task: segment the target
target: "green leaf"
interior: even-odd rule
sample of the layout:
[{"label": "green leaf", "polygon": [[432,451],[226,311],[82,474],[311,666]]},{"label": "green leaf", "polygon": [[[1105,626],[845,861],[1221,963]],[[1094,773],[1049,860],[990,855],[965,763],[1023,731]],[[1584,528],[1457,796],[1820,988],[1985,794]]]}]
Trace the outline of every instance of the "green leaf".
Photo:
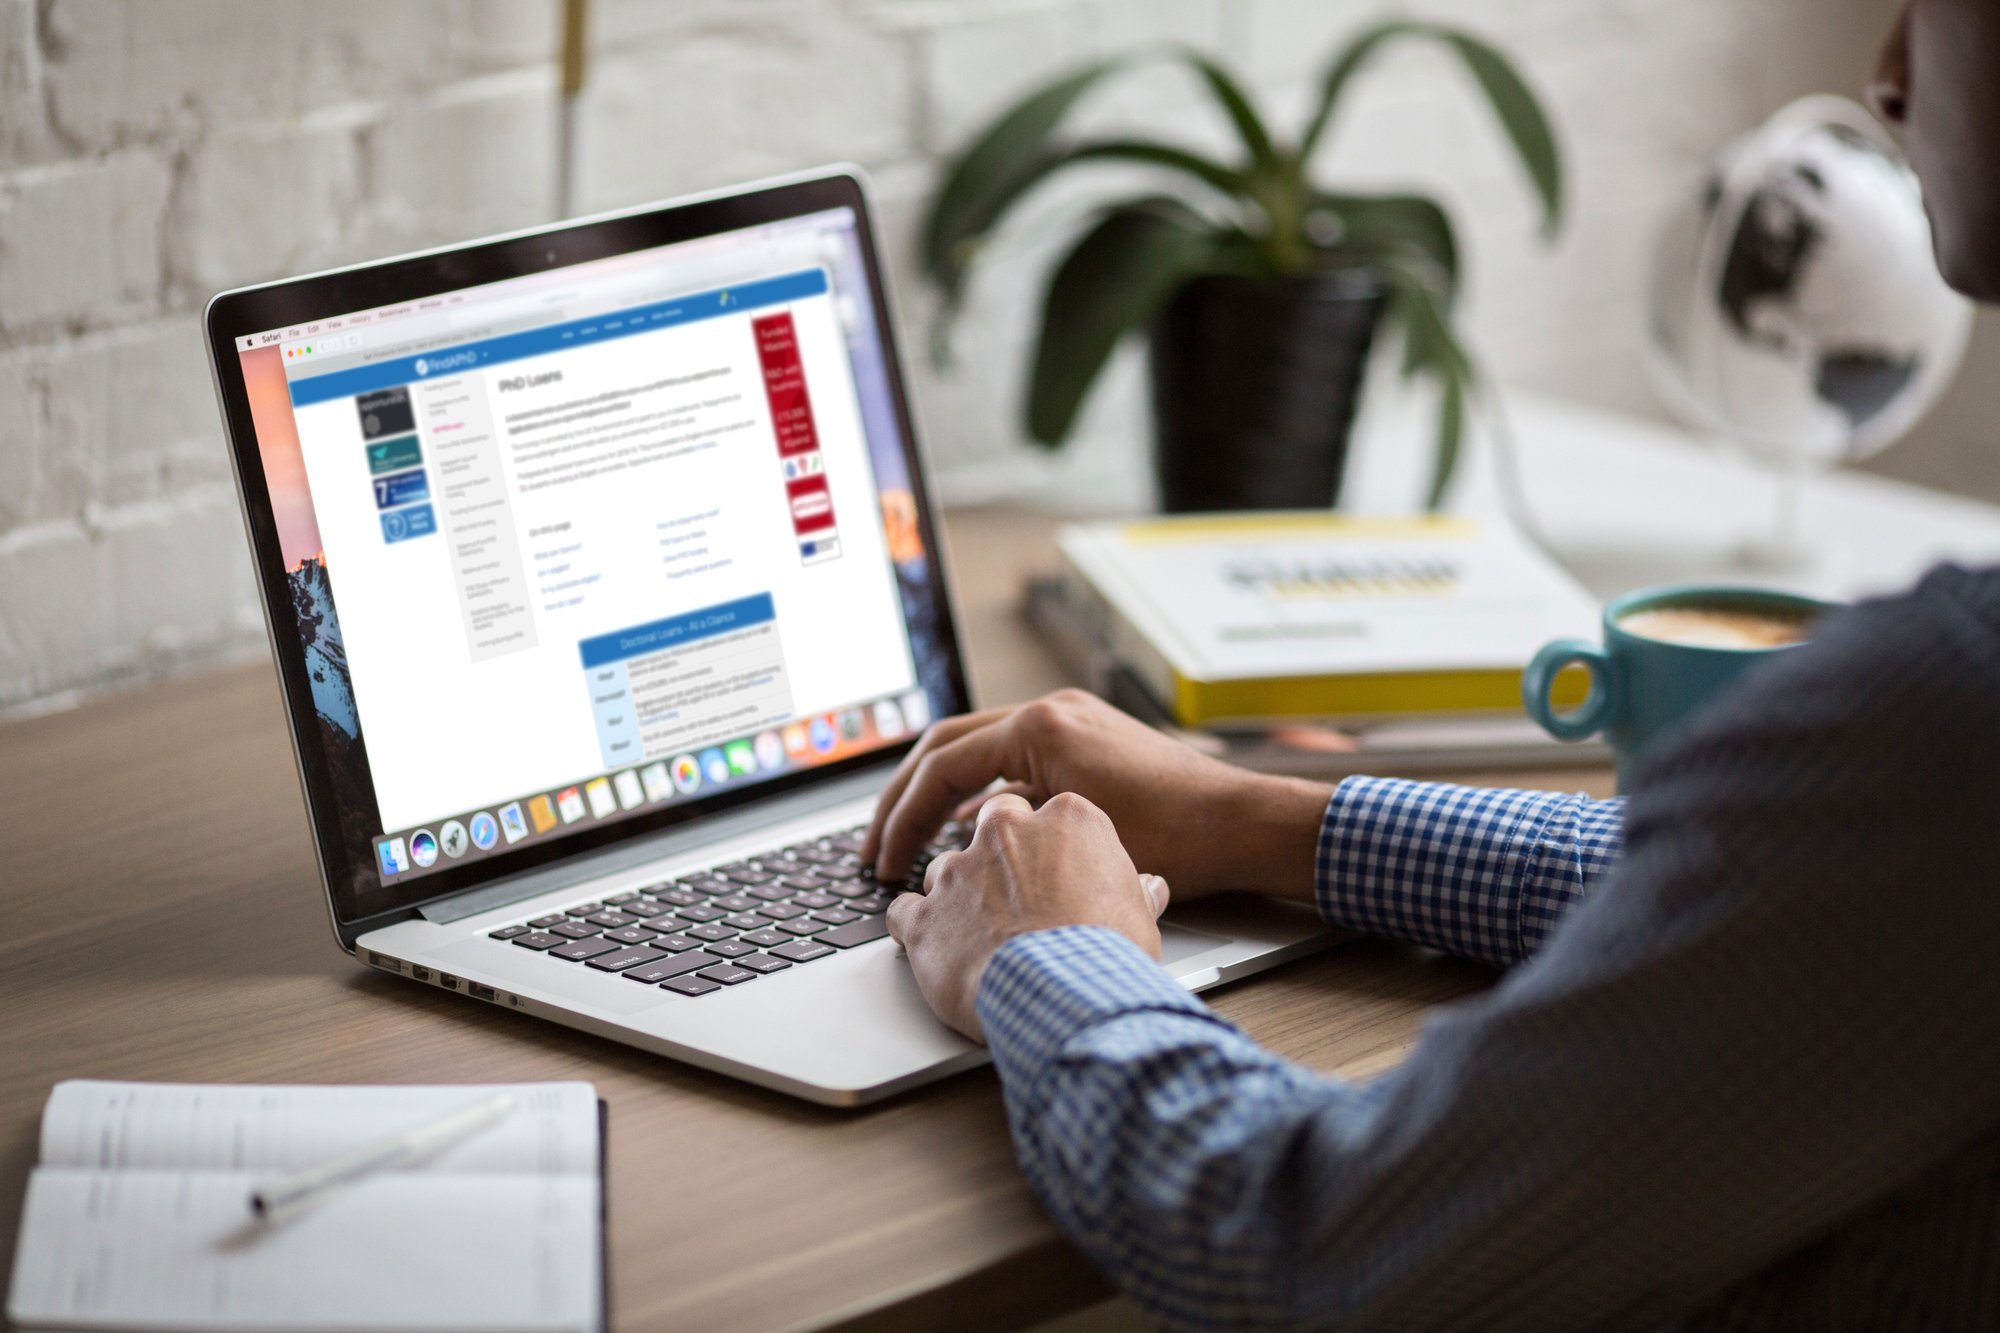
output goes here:
[{"label": "green leaf", "polygon": [[1316,196],[1316,206],[1333,212],[1344,228],[1337,250],[1344,255],[1367,261],[1382,257],[1420,260],[1436,269],[1437,293],[1446,311],[1454,304],[1461,272],[1460,248],[1454,226],[1444,208],[1430,197],[1415,195],[1366,196],[1331,194]]},{"label": "green leaf", "polygon": [[937,365],[949,363],[949,332],[962,304],[966,280],[980,243],[1022,197],[1055,171],[1082,160],[1124,160],[1179,170],[1228,195],[1247,194],[1251,183],[1238,171],[1172,145],[1137,139],[1100,140],[1065,147],[1050,142],[1073,105],[1101,79],[1128,62],[1117,58],[1081,68],[1022,98],[995,118],[981,134],[949,164],[921,225],[920,257],[925,273],[939,289],[942,303],[930,331],[930,352]]},{"label": "green leaf", "polygon": [[951,224],[958,228],[973,228],[955,241],[956,265],[949,277],[936,277],[944,299],[930,330],[932,359],[938,365],[949,364],[948,334],[960,311],[968,263],[982,238],[997,227],[1002,217],[1041,181],[1063,167],[1082,161],[1122,161],[1180,171],[1228,197],[1241,197],[1248,188],[1248,181],[1237,171],[1171,145],[1146,140],[1120,139],[1089,141],[1058,149],[1049,149],[1016,176],[1004,192],[992,192],[981,203],[979,212],[964,208]]},{"label": "green leaf", "polygon": [[1460,249],[1450,217],[1434,200],[1419,196],[1392,196],[1366,201],[1356,212],[1358,238],[1370,244],[1378,253],[1398,257],[1407,263],[1413,255],[1418,267],[1412,278],[1424,287],[1445,338],[1428,358],[1420,358],[1417,342],[1407,343],[1402,371],[1405,380],[1437,367],[1437,357],[1457,350],[1450,328],[1460,283]]},{"label": "green leaf", "polygon": [[1318,101],[1300,143],[1299,158],[1306,159],[1323,138],[1340,99],[1357,72],[1388,42],[1406,37],[1421,37],[1441,42],[1457,55],[1480,87],[1520,159],[1543,206],[1543,234],[1553,237],[1559,227],[1564,204],[1563,168],[1553,129],[1541,104],[1508,59],[1497,48],[1461,29],[1422,21],[1401,20],[1382,23],[1364,31],[1335,59],[1323,77]]},{"label": "green leaf", "polygon": [[1026,96],[995,118],[981,135],[950,163],[923,225],[921,255],[926,273],[951,295],[962,283],[965,264],[964,243],[982,233],[1028,183],[1046,173],[1047,142],[1073,105],[1090,88],[1124,62],[1113,59],[1090,64]]},{"label": "green leaf", "polygon": [[1335,59],[1322,77],[1319,99],[1302,135],[1298,152],[1301,161],[1309,157],[1325,133],[1337,104],[1354,76],[1384,44],[1395,39],[1428,31],[1431,25],[1407,20],[1391,20],[1364,30]]},{"label": "green leaf", "polygon": [[1455,367],[1441,372],[1437,448],[1434,460],[1432,477],[1425,503],[1426,510],[1435,511],[1440,508],[1460,460],[1464,430],[1466,387],[1463,375]]},{"label": "green leaf", "polygon": [[1088,393],[1116,346],[1124,337],[1148,323],[1189,276],[1202,271],[1217,242],[1212,225],[1177,200],[1162,197],[1143,200],[1114,209],[1087,231],[1054,273],[1047,289],[1026,407],[1026,426],[1031,439],[1052,448],[1064,442]]},{"label": "green leaf", "polygon": [[[1248,194],[1252,182],[1237,170],[1165,144],[1134,140],[1103,141],[1062,150],[1049,143],[1074,104],[1103,78],[1130,62],[1122,57],[1087,65],[1022,98],[995,118],[978,137],[949,163],[922,227],[921,256],[926,274],[943,289],[949,302],[960,293],[973,246],[1025,192],[1062,165],[1094,158],[1124,158],[1183,170],[1228,194]],[[1277,150],[1247,94],[1228,72],[1197,51],[1183,50],[1177,54],[1200,74],[1246,143],[1254,168],[1267,171],[1277,160]]]},{"label": "green leaf", "polygon": [[1409,303],[1415,300],[1414,296],[1405,295],[1395,303],[1398,319],[1404,331],[1404,342],[1401,369],[1402,378],[1407,382],[1423,374],[1439,373],[1442,351],[1429,323],[1408,310]]},{"label": "green leaf", "polygon": [[1438,323],[1417,306],[1424,296],[1418,283],[1413,282],[1397,288],[1390,307],[1392,316],[1403,332],[1402,376],[1406,381],[1422,374],[1438,374],[1443,357],[1447,354],[1437,332]]},{"label": "green leaf", "polygon": [[1425,506],[1433,511],[1440,506],[1459,463],[1462,451],[1468,394],[1475,381],[1471,363],[1444,318],[1435,296],[1423,274],[1402,265],[1390,265],[1384,269],[1395,287],[1392,309],[1406,337],[1405,374],[1424,373],[1435,377],[1439,391],[1437,440]]},{"label": "green leaf", "polygon": [[1121,139],[1083,142],[1059,155],[1058,165],[1085,160],[1117,160],[1158,166],[1179,171],[1194,177],[1223,194],[1233,197],[1242,196],[1250,184],[1241,172],[1190,152],[1154,141]]},{"label": "green leaf", "polygon": [[1543,235],[1553,237],[1559,228],[1563,205],[1563,182],[1562,167],[1553,129],[1539,102],[1512,65],[1495,47],[1462,31],[1440,30],[1440,35],[1456,49],[1489,101],[1521,160],[1541,200],[1544,212]]},{"label": "green leaf", "polygon": [[1268,173],[1278,166],[1279,154],[1268,131],[1246,92],[1229,73],[1217,63],[1196,51],[1188,49],[1183,51],[1183,58],[1198,71],[1228,116],[1248,150],[1250,161],[1257,170]]}]

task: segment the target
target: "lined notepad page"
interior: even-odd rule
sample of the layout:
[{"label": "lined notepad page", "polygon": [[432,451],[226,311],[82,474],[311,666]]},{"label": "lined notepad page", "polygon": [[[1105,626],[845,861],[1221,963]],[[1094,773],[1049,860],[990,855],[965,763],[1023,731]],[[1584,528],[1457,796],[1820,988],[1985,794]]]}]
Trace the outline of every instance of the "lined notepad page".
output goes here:
[{"label": "lined notepad page", "polygon": [[[27,1327],[185,1329],[588,1330],[602,1322],[602,1254],[598,1108],[593,1088],[584,1083],[421,1087],[203,1086],[74,1081],[58,1085],[43,1114],[41,1164],[31,1177],[9,1298],[9,1316]],[[517,1104],[500,1123],[418,1165],[350,1182],[289,1221],[270,1227],[251,1220],[246,1201],[255,1185],[430,1122],[506,1091]]]}]

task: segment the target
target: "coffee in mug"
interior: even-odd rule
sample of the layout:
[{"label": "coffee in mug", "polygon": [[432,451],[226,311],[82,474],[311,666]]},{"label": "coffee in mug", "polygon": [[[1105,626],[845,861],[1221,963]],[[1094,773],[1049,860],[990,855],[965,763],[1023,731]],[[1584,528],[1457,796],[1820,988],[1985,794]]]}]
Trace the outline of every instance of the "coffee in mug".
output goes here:
[{"label": "coffee in mug", "polygon": [[[1559,739],[1580,740],[1603,731],[1615,753],[1621,787],[1627,787],[1639,754],[1678,729],[1753,666],[1810,639],[1815,623],[1832,605],[1811,598],[1768,590],[1719,586],[1685,586],[1637,592],[1613,601],[1604,612],[1602,644],[1566,639],[1546,646],[1523,674],[1523,696],[1528,713]],[[1556,676],[1569,666],[1583,666],[1591,675],[1590,695],[1574,712],[1558,713],[1551,697]]]},{"label": "coffee in mug", "polygon": [[1629,633],[1657,641],[1703,647],[1746,650],[1777,648],[1804,642],[1810,635],[1812,616],[1758,608],[1753,609],[1696,603],[1649,607],[1631,612],[1618,620],[1618,625]]}]

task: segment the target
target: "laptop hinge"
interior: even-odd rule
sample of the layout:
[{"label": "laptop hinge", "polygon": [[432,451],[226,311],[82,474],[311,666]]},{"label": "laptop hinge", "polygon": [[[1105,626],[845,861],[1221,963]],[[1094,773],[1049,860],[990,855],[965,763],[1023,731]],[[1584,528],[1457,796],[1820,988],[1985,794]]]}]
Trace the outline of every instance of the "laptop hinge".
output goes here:
[{"label": "laptop hinge", "polygon": [[801,791],[695,821],[689,825],[593,852],[589,855],[490,883],[421,906],[416,910],[424,920],[446,924],[681,853],[864,797],[881,788],[890,770],[885,765],[827,780]]}]

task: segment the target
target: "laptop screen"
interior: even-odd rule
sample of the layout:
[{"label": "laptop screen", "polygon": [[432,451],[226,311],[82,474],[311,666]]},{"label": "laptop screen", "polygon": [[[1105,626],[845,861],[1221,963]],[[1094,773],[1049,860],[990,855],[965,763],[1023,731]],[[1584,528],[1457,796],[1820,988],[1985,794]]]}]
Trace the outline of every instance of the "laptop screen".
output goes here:
[{"label": "laptop screen", "polygon": [[294,625],[276,625],[279,650],[301,655],[344,851],[345,919],[547,860],[522,854],[618,824],[635,833],[782,780],[907,743],[935,714],[962,706],[956,659],[931,581],[906,429],[857,210],[838,207],[233,337]]}]

